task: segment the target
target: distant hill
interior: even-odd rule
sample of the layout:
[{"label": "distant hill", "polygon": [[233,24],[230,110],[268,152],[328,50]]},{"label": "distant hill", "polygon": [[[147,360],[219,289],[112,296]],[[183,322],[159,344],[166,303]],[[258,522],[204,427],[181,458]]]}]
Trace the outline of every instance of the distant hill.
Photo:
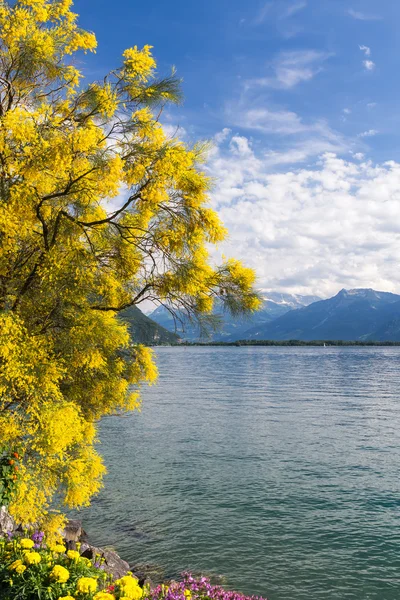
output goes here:
[{"label": "distant hill", "polygon": [[136,306],[132,306],[119,313],[119,317],[128,323],[129,330],[133,341],[139,343],[148,345],[159,344],[176,344],[179,340],[179,336],[176,334],[167,330],[141,312]]},{"label": "distant hill", "polygon": [[347,290],[343,289],[335,296],[329,299],[315,302],[306,307],[291,311],[264,325],[250,328],[244,332],[243,339],[253,339],[286,340],[295,339],[307,341],[316,340],[329,340],[400,341],[400,296],[395,294],[375,291],[371,289],[359,289]]},{"label": "distant hill", "polygon": [[[244,339],[244,335],[251,327],[255,327],[259,328],[291,310],[305,306],[321,298],[314,296],[306,296],[260,291],[264,298],[263,305],[260,310],[255,313],[250,317],[234,317],[225,311],[222,303],[216,303],[214,314],[218,316],[221,320],[220,326],[216,332],[211,332],[210,336],[205,338],[201,338],[199,328],[189,323],[186,323],[183,330],[177,322],[177,332],[181,338],[190,341],[206,340],[209,341],[235,341],[240,339]],[[170,312],[165,307],[161,306],[150,314],[150,318],[169,331],[175,331],[175,322]]]}]

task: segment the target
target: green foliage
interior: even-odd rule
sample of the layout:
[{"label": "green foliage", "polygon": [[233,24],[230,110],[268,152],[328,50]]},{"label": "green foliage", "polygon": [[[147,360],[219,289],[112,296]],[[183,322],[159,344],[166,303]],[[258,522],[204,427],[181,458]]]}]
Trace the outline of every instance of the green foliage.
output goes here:
[{"label": "green foliage", "polygon": [[[61,544],[47,545],[43,539],[43,534],[37,532],[30,538],[14,538],[10,540],[0,539],[0,599],[5,600],[73,600],[77,598],[81,600],[118,600],[123,597],[138,600],[143,595],[143,590],[139,586],[136,579],[128,575],[116,581],[102,569],[102,562],[99,556],[92,561],[79,555],[79,551],[69,551]],[[113,594],[108,594],[107,589],[112,585]]]},{"label": "green foliage", "polygon": [[14,452],[10,455],[4,453],[1,455],[0,462],[0,506],[7,505],[9,504],[13,497],[17,488],[18,474],[19,466],[18,468],[19,453]]}]

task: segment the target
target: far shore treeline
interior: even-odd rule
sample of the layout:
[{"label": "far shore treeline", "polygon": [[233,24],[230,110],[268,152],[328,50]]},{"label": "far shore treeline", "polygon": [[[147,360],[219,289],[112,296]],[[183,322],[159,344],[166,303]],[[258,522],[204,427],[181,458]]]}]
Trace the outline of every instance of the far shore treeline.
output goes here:
[{"label": "far shore treeline", "polygon": [[365,347],[374,346],[387,347],[400,346],[400,341],[367,341],[329,340],[317,340],[313,341],[291,340],[280,341],[278,340],[240,340],[233,342],[221,342],[217,341],[209,342],[183,342],[172,344],[167,344],[170,346],[199,347],[203,346],[207,347],[214,346],[232,347],[245,346],[280,346],[284,347],[297,346],[317,346],[322,347],[326,346],[337,347],[343,346],[358,347]]}]

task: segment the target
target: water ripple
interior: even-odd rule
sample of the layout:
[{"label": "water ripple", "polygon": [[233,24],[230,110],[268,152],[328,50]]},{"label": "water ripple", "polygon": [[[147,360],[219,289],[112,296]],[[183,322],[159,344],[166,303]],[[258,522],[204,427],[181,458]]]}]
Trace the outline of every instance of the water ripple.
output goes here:
[{"label": "water ripple", "polygon": [[97,543],[113,543],[130,563],[145,562],[161,565],[168,577],[187,569],[225,575],[229,586],[247,593],[262,594],[272,600],[397,600],[400,596],[400,402],[400,348],[160,348],[157,352],[160,375],[158,386],[144,390],[143,412],[124,419],[108,418],[101,426],[102,451],[109,469],[105,489],[83,516],[89,532]]}]

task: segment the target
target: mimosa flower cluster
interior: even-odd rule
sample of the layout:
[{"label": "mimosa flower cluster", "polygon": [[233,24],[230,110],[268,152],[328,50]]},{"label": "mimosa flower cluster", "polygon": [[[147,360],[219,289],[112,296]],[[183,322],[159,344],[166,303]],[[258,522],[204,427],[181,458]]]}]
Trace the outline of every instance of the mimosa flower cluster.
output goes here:
[{"label": "mimosa flower cluster", "polygon": [[163,584],[151,589],[148,585],[141,587],[135,577],[130,573],[114,581],[104,570],[101,558],[97,556],[93,561],[81,556],[79,550],[67,550],[63,544],[47,544],[42,532],[36,532],[30,537],[12,537],[12,539],[0,539],[0,597],[9,600],[16,600],[22,598],[26,600],[97,600],[265,600],[260,597],[249,597],[239,593],[225,590],[222,586],[211,584],[207,577],[194,578],[190,573],[184,573],[180,582],[173,581],[168,585]]}]

